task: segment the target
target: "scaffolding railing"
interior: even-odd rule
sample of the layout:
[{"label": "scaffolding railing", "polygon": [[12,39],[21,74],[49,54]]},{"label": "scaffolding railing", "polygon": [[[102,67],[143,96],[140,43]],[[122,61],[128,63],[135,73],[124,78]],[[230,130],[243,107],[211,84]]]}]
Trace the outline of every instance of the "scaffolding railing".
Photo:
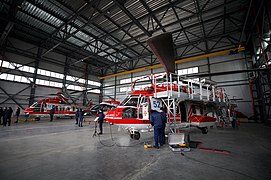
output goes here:
[{"label": "scaffolding railing", "polygon": [[152,77],[153,83],[154,93],[154,97],[159,98],[167,97],[170,98],[181,98],[185,100],[197,100],[206,101],[221,102],[225,102],[227,101],[225,91],[223,88],[220,88],[216,87],[216,83],[213,81],[205,79],[198,81],[190,79],[188,79],[183,76],[171,73],[169,74],[166,73],[161,75]]}]

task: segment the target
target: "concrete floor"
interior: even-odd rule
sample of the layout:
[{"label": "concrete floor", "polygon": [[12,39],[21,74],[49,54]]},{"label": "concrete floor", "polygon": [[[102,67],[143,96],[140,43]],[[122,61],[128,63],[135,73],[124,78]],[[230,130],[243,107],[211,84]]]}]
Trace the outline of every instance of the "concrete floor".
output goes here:
[{"label": "concrete floor", "polygon": [[115,180],[122,179],[166,179],[175,180],[180,179],[233,180],[231,179],[241,180],[256,179],[263,180],[271,179],[271,128],[260,124],[242,124],[238,131],[231,128],[217,129],[216,128],[210,129],[208,135],[203,135],[197,130],[193,130],[191,134],[191,140],[202,142],[201,147],[231,151],[231,154],[223,154],[212,152],[208,152],[198,149],[193,149],[189,152],[185,152],[184,156],[177,152],[172,152],[166,145],[159,149],[143,149],[144,141],[153,144],[153,133],[141,133],[142,137],[139,141],[131,140],[127,132],[112,126],[112,138],[111,136],[110,129],[108,124],[104,124],[105,135],[93,137],[94,129],[94,123],[85,123],[84,127],[80,128],[74,125],[74,121],[70,119],[58,119],[53,122],[49,122],[43,118],[40,122],[32,122],[13,124],[9,127],[0,127],[0,180],[25,179],[51,179],[66,179],[100,179],[104,180],[111,179]]}]

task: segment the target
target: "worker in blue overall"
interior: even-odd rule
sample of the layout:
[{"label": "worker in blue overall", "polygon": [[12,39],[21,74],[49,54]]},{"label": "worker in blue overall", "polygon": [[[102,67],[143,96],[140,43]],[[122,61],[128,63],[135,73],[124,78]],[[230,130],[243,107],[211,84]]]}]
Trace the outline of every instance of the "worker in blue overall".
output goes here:
[{"label": "worker in blue overall", "polygon": [[161,138],[162,144],[160,144],[161,146],[165,144],[165,129],[167,121],[167,116],[165,112],[164,113],[164,109],[162,106],[160,109],[161,112],[160,112],[162,116],[162,133]]},{"label": "worker in blue overall", "polygon": [[83,127],[83,126],[82,123],[83,125],[84,115],[84,111],[81,109],[80,108],[79,115],[79,120],[78,125],[79,127]]},{"label": "worker in blue overall", "polygon": [[103,134],[103,126],[102,128],[103,124],[104,118],[105,117],[103,111],[101,110],[99,110],[98,120],[100,131],[98,134],[101,135],[99,134]]},{"label": "worker in blue overall", "polygon": [[55,106],[52,106],[52,108],[49,113],[50,115],[50,122],[54,121],[53,120],[54,115],[55,111]]},{"label": "worker in blue overall", "polygon": [[76,126],[78,124],[79,114],[79,109],[77,109],[75,113],[76,124],[75,122]]},{"label": "worker in blue overall", "polygon": [[154,127],[154,139],[155,143],[154,148],[155,148],[159,149],[159,145],[158,142],[159,142],[161,146],[163,144],[162,139],[162,135],[163,119],[162,114],[156,110],[152,110],[151,112],[150,121],[151,125],[155,126]]}]

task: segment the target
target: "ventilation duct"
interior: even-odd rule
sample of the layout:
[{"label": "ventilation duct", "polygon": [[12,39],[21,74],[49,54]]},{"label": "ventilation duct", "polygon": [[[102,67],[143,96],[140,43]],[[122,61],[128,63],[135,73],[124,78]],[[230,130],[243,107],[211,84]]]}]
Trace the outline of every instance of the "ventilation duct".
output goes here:
[{"label": "ventilation duct", "polygon": [[158,58],[159,62],[163,65],[164,68],[167,73],[175,73],[175,64],[174,49],[173,45],[172,34],[170,33],[165,33],[151,38],[147,40],[147,43],[150,47],[154,55]]}]

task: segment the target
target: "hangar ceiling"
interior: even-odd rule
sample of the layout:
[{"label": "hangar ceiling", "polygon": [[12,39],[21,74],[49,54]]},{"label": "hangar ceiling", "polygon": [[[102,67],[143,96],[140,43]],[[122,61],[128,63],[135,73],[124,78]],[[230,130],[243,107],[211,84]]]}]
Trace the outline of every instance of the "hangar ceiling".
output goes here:
[{"label": "hangar ceiling", "polygon": [[42,57],[53,51],[63,54],[76,60],[74,62],[86,63],[92,67],[91,70],[97,70],[99,76],[131,70],[136,68],[158,64],[158,60],[153,55],[146,43],[147,39],[165,32],[172,32],[174,44],[177,59],[213,52],[239,46],[244,37],[244,28],[247,24],[246,14],[250,6],[249,0],[137,0],[46,0],[2,0],[0,3],[0,11],[1,15],[0,28],[1,37],[0,42],[1,46],[7,43],[7,37],[14,37],[21,40],[32,43],[42,48]]}]

